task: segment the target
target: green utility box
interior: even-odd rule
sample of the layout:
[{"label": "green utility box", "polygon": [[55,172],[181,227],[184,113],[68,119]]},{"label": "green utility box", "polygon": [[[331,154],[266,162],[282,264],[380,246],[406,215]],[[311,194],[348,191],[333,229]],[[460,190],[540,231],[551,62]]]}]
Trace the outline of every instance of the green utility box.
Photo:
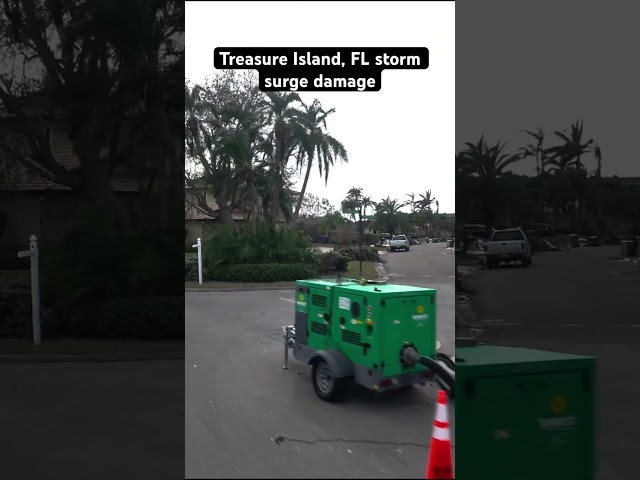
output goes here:
[{"label": "green utility box", "polygon": [[387,377],[425,371],[426,367],[417,363],[411,366],[403,365],[401,358],[402,348],[409,344],[422,355],[436,357],[436,291],[432,289],[388,284],[361,284],[351,281],[340,282],[319,280],[297,282],[296,295],[296,347],[293,355],[300,358],[302,346],[311,351],[339,350],[354,364],[362,369],[370,371],[367,377],[376,378],[371,372]]},{"label": "green utility box", "polygon": [[484,345],[456,348],[456,480],[593,480],[595,476],[594,445],[595,358],[527,349]]}]

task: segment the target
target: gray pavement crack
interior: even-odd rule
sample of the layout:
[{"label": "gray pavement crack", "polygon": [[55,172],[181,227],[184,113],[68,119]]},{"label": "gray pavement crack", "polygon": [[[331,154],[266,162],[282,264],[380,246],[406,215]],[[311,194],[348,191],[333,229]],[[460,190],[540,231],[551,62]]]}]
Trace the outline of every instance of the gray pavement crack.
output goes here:
[{"label": "gray pavement crack", "polygon": [[280,444],[285,441],[296,443],[302,443],[312,445],[320,443],[334,443],[339,442],[351,444],[369,444],[389,446],[413,446],[421,448],[429,448],[429,445],[420,443],[410,442],[383,441],[369,440],[350,440],[339,437],[326,439],[311,439],[313,440],[292,438],[285,436],[280,436],[272,438],[276,444]]}]

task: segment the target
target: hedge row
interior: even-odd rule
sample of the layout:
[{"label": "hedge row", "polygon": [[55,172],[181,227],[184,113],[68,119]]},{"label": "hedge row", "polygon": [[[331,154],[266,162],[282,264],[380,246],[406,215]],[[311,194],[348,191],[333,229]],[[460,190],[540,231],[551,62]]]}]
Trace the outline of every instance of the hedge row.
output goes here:
[{"label": "hedge row", "polygon": [[177,297],[161,297],[123,298],[112,301],[107,304],[95,325],[95,335],[101,338],[127,338],[145,340],[164,340],[184,338],[184,296]]},{"label": "hedge row", "polygon": [[[300,279],[305,279],[317,276],[322,269],[315,265],[305,264],[270,264],[249,264],[233,265],[214,273],[208,272],[206,268],[203,268],[203,281],[249,282],[264,283],[262,282],[294,281]],[[198,281],[198,265],[197,261],[189,260],[185,260],[185,281]],[[332,257],[331,264],[336,265]],[[343,266],[339,262],[337,266]],[[348,263],[349,259],[343,261]]]},{"label": "hedge row", "polygon": [[[46,338],[61,336],[84,338],[109,339],[167,340],[184,338],[184,296],[177,297],[144,297],[116,299],[105,303],[100,307],[94,305],[76,309],[72,315],[56,315],[52,309],[43,308],[41,313],[42,335]],[[0,338],[29,338],[32,334],[30,292],[25,290],[16,290],[0,293]]]},{"label": "hedge row", "polygon": [[244,264],[229,266],[224,273],[220,274],[219,279],[231,282],[267,282],[292,281],[311,278],[318,275],[318,269],[315,265],[301,264]]}]

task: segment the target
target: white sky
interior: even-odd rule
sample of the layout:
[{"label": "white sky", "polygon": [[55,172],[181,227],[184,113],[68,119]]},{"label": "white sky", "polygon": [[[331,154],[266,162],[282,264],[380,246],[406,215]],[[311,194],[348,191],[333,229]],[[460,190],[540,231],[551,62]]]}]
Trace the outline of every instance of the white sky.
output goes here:
[{"label": "white sky", "polygon": [[[439,201],[441,212],[454,213],[455,206],[455,2],[186,2],[186,78],[197,84],[217,71],[213,66],[213,48],[221,47],[429,47],[431,64],[427,70],[390,70],[382,72],[382,87],[380,92],[299,92],[305,104],[317,98],[325,109],[337,109],[327,120],[328,132],[344,144],[349,154],[349,164],[337,164],[331,170],[327,186],[314,168],[306,191],[328,199],[337,209],[350,187],[361,187],[375,202],[388,196],[406,202],[408,193],[424,193],[428,188]],[[302,187],[302,178],[295,187]]]}]

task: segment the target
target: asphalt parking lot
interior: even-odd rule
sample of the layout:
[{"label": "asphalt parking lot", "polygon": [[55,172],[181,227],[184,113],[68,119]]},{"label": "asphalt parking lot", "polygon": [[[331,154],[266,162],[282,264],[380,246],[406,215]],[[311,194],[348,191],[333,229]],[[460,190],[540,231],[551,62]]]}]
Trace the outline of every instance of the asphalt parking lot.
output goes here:
[{"label": "asphalt parking lot", "polygon": [[[293,323],[293,290],[276,291],[226,292],[186,292],[185,435],[185,476],[191,478],[424,478],[437,387],[431,385],[380,395],[355,387],[344,403],[328,404],[317,398],[310,382],[310,367],[291,359],[291,369],[283,370],[283,341],[280,327]],[[409,260],[423,257],[412,250],[404,258]],[[387,266],[397,265],[393,257]],[[454,417],[455,408],[451,406],[450,413]],[[452,418],[453,432],[456,418]]]},{"label": "asphalt parking lot", "polygon": [[479,315],[489,326],[481,340],[495,344],[535,348],[594,356],[598,359],[597,461],[600,479],[638,478],[637,453],[639,449],[640,414],[637,407],[640,403],[640,383],[636,379],[640,366],[640,297],[638,293],[640,285],[640,269],[632,263],[619,261],[619,247],[586,247],[564,252],[551,252],[535,255],[533,265],[529,268],[509,267],[479,272],[473,282],[480,295],[471,299]]}]

